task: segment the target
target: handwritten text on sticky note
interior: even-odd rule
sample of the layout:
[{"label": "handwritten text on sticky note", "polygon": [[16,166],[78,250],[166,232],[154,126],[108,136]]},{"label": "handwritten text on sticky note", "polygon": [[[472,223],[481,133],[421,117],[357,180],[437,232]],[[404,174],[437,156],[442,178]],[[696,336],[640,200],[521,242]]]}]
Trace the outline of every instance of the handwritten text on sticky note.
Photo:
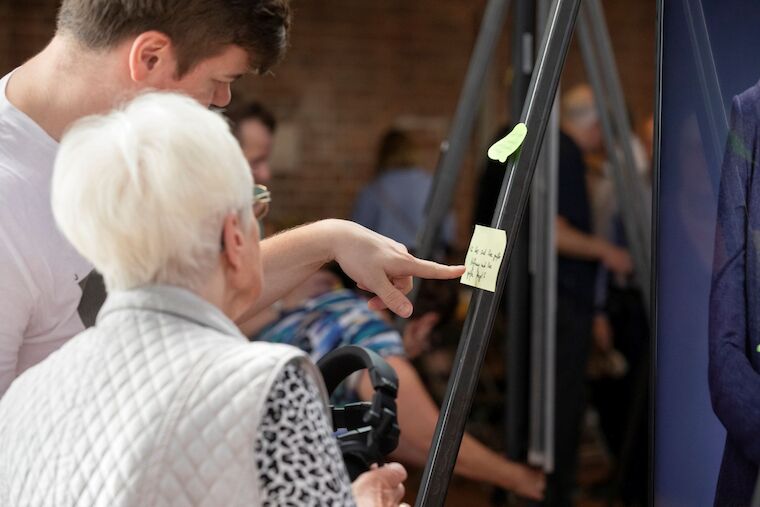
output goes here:
[{"label": "handwritten text on sticky note", "polygon": [[497,160],[503,163],[506,162],[507,158],[515,152],[522,144],[527,134],[527,126],[523,123],[518,123],[509,134],[491,146],[487,153],[489,158],[493,160]]},{"label": "handwritten text on sticky note", "polygon": [[496,284],[506,245],[506,231],[478,225],[477,224],[465,259],[466,270],[460,281],[463,284],[486,290],[495,293]]}]

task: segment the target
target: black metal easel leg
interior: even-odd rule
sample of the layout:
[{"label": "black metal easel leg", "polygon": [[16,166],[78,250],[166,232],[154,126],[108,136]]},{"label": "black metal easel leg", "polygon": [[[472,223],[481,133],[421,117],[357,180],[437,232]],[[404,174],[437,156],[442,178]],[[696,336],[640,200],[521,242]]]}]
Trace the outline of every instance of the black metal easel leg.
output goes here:
[{"label": "black metal easel leg", "polygon": [[557,0],[553,4],[521,118],[527,125],[528,133],[521,149],[507,161],[506,173],[492,226],[507,231],[507,244],[495,294],[476,289],[472,300],[450,379],[417,499],[416,506],[442,506],[445,500],[480,371],[488,344],[498,304],[502,293],[511,255],[514,248],[520,223],[524,214],[539,153],[577,16],[580,0]]},{"label": "black metal easel leg", "polygon": [[[529,239],[528,214],[526,213],[512,257],[507,278],[507,293],[506,304],[507,326],[505,345],[507,403],[505,404],[506,438],[507,457],[516,461],[524,461],[527,456],[528,429],[527,425],[529,408],[528,399],[530,376],[529,370],[530,360],[530,293],[531,289],[529,257]],[[535,20],[535,6],[533,0],[515,0],[514,5],[514,18],[512,44],[512,59],[513,79],[511,87],[511,109],[513,118],[522,110],[528,88],[533,67],[533,43]]]}]

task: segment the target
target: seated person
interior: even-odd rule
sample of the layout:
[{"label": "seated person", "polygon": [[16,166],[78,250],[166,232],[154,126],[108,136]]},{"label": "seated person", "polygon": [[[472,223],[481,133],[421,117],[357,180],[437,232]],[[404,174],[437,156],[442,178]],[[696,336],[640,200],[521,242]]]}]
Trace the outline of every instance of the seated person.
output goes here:
[{"label": "seated person", "polygon": [[[381,356],[395,369],[399,379],[397,410],[401,433],[398,447],[392,457],[416,466],[424,466],[438,417],[439,411],[410,360],[427,349],[431,333],[453,313],[457,302],[457,286],[429,280],[423,283],[414,312],[404,331],[403,339],[386,318],[370,310],[365,299],[355,292],[344,288],[351,283],[337,268],[319,272],[283,300],[280,318],[264,328],[255,336],[255,340],[295,345],[306,352],[316,361],[329,352],[343,345],[358,345],[373,350]],[[545,480],[541,472],[509,460],[487,448],[465,432],[456,466],[455,472],[469,478],[487,482],[532,499],[542,499]],[[337,405],[359,400],[370,401],[373,391],[368,375],[364,371],[352,382],[348,381],[332,396]]]},{"label": "seated person", "polygon": [[253,215],[253,184],[248,165],[223,118],[181,95],[152,93],[140,96],[120,111],[79,121],[62,139],[52,183],[52,208],[56,222],[68,240],[102,273],[110,293],[94,327],[81,333],[16,379],[0,402],[0,505],[113,506],[181,505],[283,505],[295,501],[304,505],[397,505],[403,495],[404,468],[394,463],[368,472],[350,484],[327,414],[325,389],[315,365],[299,349],[281,345],[248,342],[232,322],[254,303],[263,288],[257,223]]}]

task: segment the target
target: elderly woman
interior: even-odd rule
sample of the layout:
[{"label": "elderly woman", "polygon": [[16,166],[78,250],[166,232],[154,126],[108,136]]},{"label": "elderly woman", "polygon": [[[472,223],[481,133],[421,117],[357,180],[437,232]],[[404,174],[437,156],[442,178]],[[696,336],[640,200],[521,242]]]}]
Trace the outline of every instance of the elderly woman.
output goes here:
[{"label": "elderly woman", "polygon": [[249,167],[223,118],[181,95],[153,93],[141,96],[120,111],[79,121],[61,142],[51,187],[54,218],[69,241],[103,274],[110,295],[94,327],[75,337],[44,361],[21,375],[0,402],[0,505],[103,506],[198,505],[210,506],[265,505],[397,505],[403,495],[404,468],[395,464],[366,473],[351,486],[327,417],[324,388],[316,368],[303,353],[290,346],[248,342],[232,322],[250,307],[261,291],[262,273]]}]

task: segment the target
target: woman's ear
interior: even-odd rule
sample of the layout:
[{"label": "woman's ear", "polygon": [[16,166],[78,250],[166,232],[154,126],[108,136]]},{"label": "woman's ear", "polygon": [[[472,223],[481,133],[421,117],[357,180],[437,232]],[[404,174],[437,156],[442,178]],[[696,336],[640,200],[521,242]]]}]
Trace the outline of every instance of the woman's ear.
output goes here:
[{"label": "woman's ear", "polygon": [[242,229],[239,218],[236,213],[230,213],[225,217],[223,226],[222,241],[223,248],[221,254],[226,264],[235,272],[241,269],[246,261],[244,253],[244,247],[247,240]]},{"label": "woman's ear", "polygon": [[176,79],[178,67],[176,57],[171,39],[164,33],[155,30],[142,33],[133,40],[129,55],[129,62],[130,76],[133,81],[149,87],[164,88],[172,81]]}]

